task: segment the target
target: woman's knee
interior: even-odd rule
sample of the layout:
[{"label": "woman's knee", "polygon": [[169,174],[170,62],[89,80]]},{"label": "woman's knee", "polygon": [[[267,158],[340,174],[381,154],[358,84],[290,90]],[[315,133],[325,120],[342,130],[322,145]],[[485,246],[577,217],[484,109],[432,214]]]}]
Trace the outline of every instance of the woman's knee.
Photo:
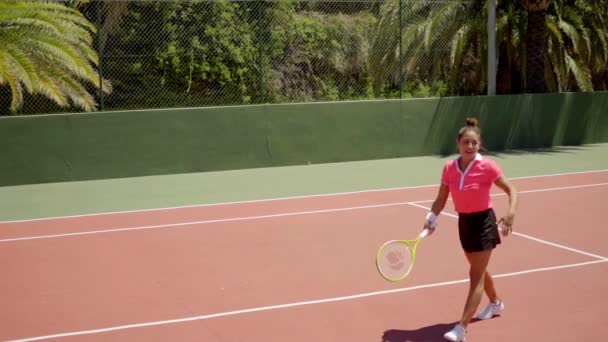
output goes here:
[{"label": "woman's knee", "polygon": [[482,282],[485,276],[487,267],[491,253],[491,251],[485,251],[481,252],[477,252],[468,254],[467,257],[470,263],[469,275],[471,280]]},{"label": "woman's knee", "polygon": [[485,278],[485,271],[475,270],[471,268],[469,271],[469,277],[471,285],[479,286],[483,287],[484,282]]}]

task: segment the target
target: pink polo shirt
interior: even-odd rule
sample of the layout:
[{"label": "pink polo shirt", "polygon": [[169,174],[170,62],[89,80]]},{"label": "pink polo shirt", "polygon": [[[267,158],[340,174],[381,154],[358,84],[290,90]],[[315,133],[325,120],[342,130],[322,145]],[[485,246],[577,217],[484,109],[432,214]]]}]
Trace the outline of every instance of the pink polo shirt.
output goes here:
[{"label": "pink polo shirt", "polygon": [[458,164],[458,159],[448,161],[445,165],[442,174],[442,183],[448,185],[454,203],[455,209],[458,213],[470,213],[483,211],[492,207],[492,201],[490,195],[491,187],[495,180],[502,176],[502,172],[497,163],[490,159],[482,157],[480,154],[477,154],[474,161],[471,162],[464,171],[460,170]]}]

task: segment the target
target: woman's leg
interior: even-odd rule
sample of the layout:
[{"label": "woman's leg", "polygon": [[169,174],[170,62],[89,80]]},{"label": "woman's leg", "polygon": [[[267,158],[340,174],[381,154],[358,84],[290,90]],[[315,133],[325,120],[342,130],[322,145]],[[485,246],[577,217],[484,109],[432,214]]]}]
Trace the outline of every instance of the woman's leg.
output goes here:
[{"label": "woman's leg", "polygon": [[488,271],[485,272],[484,283],[484,290],[488,298],[491,303],[496,303],[498,299],[497,293],[495,288],[493,279],[491,275]]},{"label": "woman's leg", "polygon": [[466,328],[474,315],[481,301],[484,291],[485,286],[484,286],[486,275],[486,269],[489,262],[492,250],[487,250],[478,252],[466,253],[467,258],[470,264],[469,278],[470,276],[469,290],[467,298],[460,323],[466,330]]},{"label": "woman's leg", "polygon": [[[495,288],[493,279],[489,271],[486,270],[483,283],[484,285],[484,291],[488,298],[491,303],[495,303],[498,299],[497,293]],[[470,265],[471,263],[471,258],[469,257],[471,253],[465,253],[466,257],[469,262]]]}]

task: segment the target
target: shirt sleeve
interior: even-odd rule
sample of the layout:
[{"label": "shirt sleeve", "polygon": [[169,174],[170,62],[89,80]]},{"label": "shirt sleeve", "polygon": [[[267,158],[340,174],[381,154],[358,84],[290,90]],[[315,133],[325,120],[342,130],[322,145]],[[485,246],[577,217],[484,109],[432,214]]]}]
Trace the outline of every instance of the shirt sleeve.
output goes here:
[{"label": "shirt sleeve", "polygon": [[441,179],[441,183],[445,185],[449,185],[448,177],[449,169],[449,163],[446,163],[443,168],[442,173]]},{"label": "shirt sleeve", "polygon": [[497,179],[503,176],[503,173],[500,167],[495,161],[491,160],[489,164],[488,162],[489,167],[488,171],[492,184]]}]

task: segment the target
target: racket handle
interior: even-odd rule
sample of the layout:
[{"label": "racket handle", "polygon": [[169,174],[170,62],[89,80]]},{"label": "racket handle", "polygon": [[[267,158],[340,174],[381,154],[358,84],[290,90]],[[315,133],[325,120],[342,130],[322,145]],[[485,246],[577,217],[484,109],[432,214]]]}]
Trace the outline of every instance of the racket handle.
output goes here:
[{"label": "racket handle", "polygon": [[428,229],[423,229],[423,230],[419,235],[420,238],[424,238],[430,234],[430,230]]}]

